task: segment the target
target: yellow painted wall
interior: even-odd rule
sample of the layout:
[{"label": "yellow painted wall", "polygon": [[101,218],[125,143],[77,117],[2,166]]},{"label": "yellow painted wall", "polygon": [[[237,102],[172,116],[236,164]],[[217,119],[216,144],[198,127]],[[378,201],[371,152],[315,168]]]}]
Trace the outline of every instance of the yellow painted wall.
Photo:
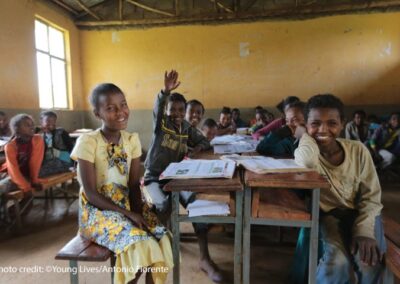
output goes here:
[{"label": "yellow painted wall", "polygon": [[72,109],[83,109],[80,57],[79,36],[79,31],[69,17],[67,16],[58,9],[51,8],[40,1],[34,0],[0,0],[0,63],[1,67],[0,82],[0,109],[39,109],[39,103],[36,62],[34,34],[34,23],[35,15],[39,15],[56,25],[64,29],[68,30],[70,41],[71,70],[72,76],[71,80],[73,100]]},{"label": "yellow painted wall", "polygon": [[[179,90],[189,98],[199,98],[207,108],[218,108],[224,105],[250,107],[260,104],[270,106],[274,105],[282,98],[289,95],[297,95],[304,99],[321,92],[331,92],[341,97],[345,103],[355,105],[400,103],[400,13],[336,16],[302,21],[282,21],[234,24],[218,26],[186,26],[155,28],[142,30],[98,31],[81,31],[81,44],[83,87],[83,93],[86,98],[92,87],[99,82],[109,81],[117,84],[127,93],[131,107],[135,109],[151,109],[155,93],[162,87],[164,70],[174,68],[180,72],[182,84]],[[240,43],[248,43],[249,55],[240,56]]]}]

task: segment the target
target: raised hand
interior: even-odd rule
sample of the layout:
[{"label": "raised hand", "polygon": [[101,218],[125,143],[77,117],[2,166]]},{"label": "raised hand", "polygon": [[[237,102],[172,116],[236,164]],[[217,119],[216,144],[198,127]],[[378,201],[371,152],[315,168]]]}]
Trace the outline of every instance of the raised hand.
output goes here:
[{"label": "raised hand", "polygon": [[178,80],[178,74],[175,70],[171,70],[170,72],[165,71],[164,82],[164,93],[169,93],[173,90],[177,88],[180,84],[180,83]]}]

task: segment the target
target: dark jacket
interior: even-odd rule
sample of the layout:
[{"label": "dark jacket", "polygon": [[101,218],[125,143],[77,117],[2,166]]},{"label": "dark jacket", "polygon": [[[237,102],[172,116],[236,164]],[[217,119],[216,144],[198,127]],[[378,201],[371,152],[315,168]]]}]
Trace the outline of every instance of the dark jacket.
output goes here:
[{"label": "dark jacket", "polygon": [[183,121],[181,131],[175,126],[168,116],[164,114],[165,105],[167,101],[168,95],[161,92],[157,95],[153,111],[153,134],[148,153],[144,164],[145,168],[144,181],[145,185],[158,180],[160,175],[167,167],[171,162],[180,162],[184,157],[187,152],[188,146],[193,147],[200,145],[202,149],[206,149],[210,147],[209,143],[205,137],[198,131],[190,125],[187,121]]},{"label": "dark jacket", "polygon": [[256,149],[257,152],[263,155],[276,156],[294,156],[294,151],[298,146],[299,141],[293,137],[291,129],[287,126],[284,126],[272,132],[266,136],[264,138],[258,145]]}]

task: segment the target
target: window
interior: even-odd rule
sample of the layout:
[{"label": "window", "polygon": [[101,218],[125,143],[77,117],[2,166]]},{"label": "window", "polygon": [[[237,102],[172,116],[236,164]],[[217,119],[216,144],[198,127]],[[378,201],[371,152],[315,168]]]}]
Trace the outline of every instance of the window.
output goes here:
[{"label": "window", "polygon": [[35,22],[35,39],[38,77],[39,95],[39,102],[40,108],[68,108],[67,74],[67,68],[65,50],[65,32],[50,25],[40,20],[36,19]]}]

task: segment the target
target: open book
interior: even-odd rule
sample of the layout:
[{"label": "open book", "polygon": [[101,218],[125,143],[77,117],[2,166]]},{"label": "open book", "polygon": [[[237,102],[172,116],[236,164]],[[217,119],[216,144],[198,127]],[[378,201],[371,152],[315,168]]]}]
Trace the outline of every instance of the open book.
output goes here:
[{"label": "open book", "polygon": [[202,178],[232,178],[235,170],[236,165],[234,161],[228,160],[204,160],[197,159],[193,160],[184,160],[178,163],[171,163],[164,171],[160,176],[160,180],[165,179],[179,179]]},{"label": "open book", "polygon": [[268,157],[262,156],[240,156],[236,154],[232,154],[234,155],[229,155],[221,156],[221,159],[234,161],[238,164],[249,170],[258,174],[274,173],[295,172],[300,172],[308,171],[312,170],[298,165],[293,159],[276,159]]}]

